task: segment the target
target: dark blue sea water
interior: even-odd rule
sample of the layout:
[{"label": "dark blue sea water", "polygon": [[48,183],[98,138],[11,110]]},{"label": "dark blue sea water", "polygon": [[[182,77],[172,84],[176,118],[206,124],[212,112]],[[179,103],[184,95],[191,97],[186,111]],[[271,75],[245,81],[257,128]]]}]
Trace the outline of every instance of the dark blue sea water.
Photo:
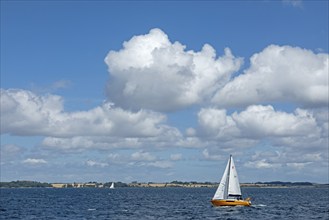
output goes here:
[{"label": "dark blue sea water", "polygon": [[109,219],[119,220],[124,219],[200,219],[261,219],[265,220],[270,219],[291,219],[298,220],[303,219],[307,220],[312,219],[329,219],[329,188],[241,188],[245,197],[252,197],[253,206],[249,207],[213,207],[210,202],[216,188],[118,188],[113,190],[98,188],[63,189],[41,188],[22,188],[20,189],[1,189],[0,200],[0,219]]}]

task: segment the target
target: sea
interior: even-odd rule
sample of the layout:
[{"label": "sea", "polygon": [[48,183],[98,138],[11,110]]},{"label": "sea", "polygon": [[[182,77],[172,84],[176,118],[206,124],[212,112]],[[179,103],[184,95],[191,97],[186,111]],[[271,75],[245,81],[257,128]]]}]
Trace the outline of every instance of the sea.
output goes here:
[{"label": "sea", "polygon": [[329,188],[249,188],[243,187],[242,190],[243,197],[252,197],[252,206],[248,207],[212,207],[210,201],[215,192],[216,188],[118,188],[114,189],[102,188],[65,188],[61,189],[49,188],[0,188],[0,219],[38,219],[57,220],[66,219],[75,220],[94,219],[101,220],[106,219],[121,220],[134,220],[161,219],[165,220],[194,219],[223,219],[230,220],[253,219],[260,219],[264,220],[277,219],[309,220],[312,219],[329,219]]}]

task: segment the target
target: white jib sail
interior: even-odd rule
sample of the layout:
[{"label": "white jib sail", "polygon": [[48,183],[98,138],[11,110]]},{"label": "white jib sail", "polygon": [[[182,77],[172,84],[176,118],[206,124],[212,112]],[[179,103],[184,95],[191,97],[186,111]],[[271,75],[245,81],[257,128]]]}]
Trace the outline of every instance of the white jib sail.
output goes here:
[{"label": "white jib sail", "polygon": [[218,199],[226,199],[227,197],[227,191],[228,187],[227,186],[228,182],[228,178],[229,168],[230,160],[228,160],[227,165],[226,167],[223,175],[219,185],[217,189],[213,198],[213,200]]},{"label": "white jib sail", "polygon": [[231,160],[230,167],[229,172],[230,170],[229,177],[229,182],[228,191],[228,195],[241,195],[241,193],[239,181],[238,176],[234,162],[233,158],[231,155]]}]

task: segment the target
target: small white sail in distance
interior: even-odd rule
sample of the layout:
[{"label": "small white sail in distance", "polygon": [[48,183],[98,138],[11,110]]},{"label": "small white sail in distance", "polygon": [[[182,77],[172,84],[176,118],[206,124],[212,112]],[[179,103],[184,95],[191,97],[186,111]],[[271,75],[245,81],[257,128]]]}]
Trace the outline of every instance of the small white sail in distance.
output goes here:
[{"label": "small white sail in distance", "polygon": [[114,189],[114,183],[113,181],[110,187],[110,189]]},{"label": "small white sail in distance", "polygon": [[230,195],[235,196],[241,196],[241,193],[239,181],[237,173],[232,155],[230,155],[230,157],[228,161],[223,175],[219,185],[213,198],[213,200],[226,199],[228,199]]}]

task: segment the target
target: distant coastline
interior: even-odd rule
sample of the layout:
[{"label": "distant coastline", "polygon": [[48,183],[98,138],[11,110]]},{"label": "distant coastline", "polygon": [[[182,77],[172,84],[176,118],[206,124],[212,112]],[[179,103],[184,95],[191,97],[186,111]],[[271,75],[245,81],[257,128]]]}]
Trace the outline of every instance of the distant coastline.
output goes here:
[{"label": "distant coastline", "polygon": [[[109,188],[112,182],[102,183],[95,182],[79,183],[43,183],[35,181],[21,181],[17,181],[5,182],[0,182],[0,188]],[[154,188],[175,187],[196,188],[200,188],[204,187],[209,188],[213,188],[217,187],[219,183],[211,182],[197,182],[193,181],[189,182],[174,181],[166,183],[158,183],[152,182],[142,183],[134,181],[130,183],[114,182],[116,188],[125,187],[147,187]],[[241,187],[250,187],[273,188],[306,187],[328,188],[329,184],[322,184],[307,182],[290,182],[274,181],[269,182],[242,183],[241,182]]]}]

